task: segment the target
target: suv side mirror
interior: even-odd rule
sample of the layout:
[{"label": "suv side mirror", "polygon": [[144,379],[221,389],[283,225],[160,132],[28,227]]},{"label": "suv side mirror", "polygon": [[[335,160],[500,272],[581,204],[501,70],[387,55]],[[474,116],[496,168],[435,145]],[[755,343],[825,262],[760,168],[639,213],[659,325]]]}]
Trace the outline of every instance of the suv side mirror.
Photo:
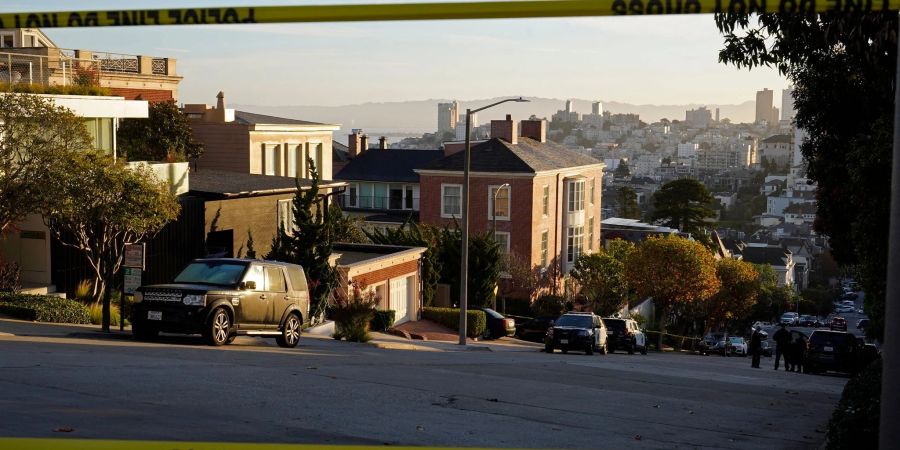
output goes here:
[{"label": "suv side mirror", "polygon": [[240,283],[239,285],[239,289],[244,290],[254,290],[256,289],[256,285],[255,281],[249,280],[251,281],[245,281]]}]

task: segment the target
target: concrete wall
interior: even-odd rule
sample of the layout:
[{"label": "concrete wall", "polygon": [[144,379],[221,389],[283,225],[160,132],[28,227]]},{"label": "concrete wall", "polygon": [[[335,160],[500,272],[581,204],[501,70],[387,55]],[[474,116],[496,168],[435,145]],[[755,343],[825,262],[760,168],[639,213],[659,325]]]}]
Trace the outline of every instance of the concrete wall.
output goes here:
[{"label": "concrete wall", "polygon": [[217,231],[233,230],[233,251],[236,257],[238,251],[242,248],[245,253],[248,234],[248,229],[252,231],[255,249],[259,258],[265,255],[271,247],[271,242],[277,231],[278,224],[277,217],[277,210],[278,200],[293,199],[294,193],[285,194],[206,201],[205,206],[205,233],[208,234],[214,225]]}]

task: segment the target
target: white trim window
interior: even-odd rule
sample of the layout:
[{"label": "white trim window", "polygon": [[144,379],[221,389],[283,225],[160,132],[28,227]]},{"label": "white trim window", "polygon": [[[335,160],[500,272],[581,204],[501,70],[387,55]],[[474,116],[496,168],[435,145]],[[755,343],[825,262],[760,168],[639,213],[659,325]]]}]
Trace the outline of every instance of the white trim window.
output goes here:
[{"label": "white trim window", "polygon": [[503,186],[502,189],[498,186],[489,186],[488,199],[488,219],[493,221],[495,210],[494,199],[496,194],[497,205],[496,203],[496,220],[508,221],[510,219],[511,203],[511,193],[510,186]]},{"label": "white trim window", "polygon": [[348,185],[347,190],[345,196],[345,206],[351,208],[355,208],[359,205],[358,201],[359,185],[356,183],[352,183]]},{"label": "white trim window", "polygon": [[281,174],[280,153],[280,146],[277,144],[262,144],[263,170],[263,174],[271,176],[279,175]]},{"label": "white trim window", "polygon": [[574,180],[568,182],[568,212],[578,212],[584,210],[584,196],[585,180]]},{"label": "white trim window", "polygon": [[495,239],[498,244],[500,244],[500,248],[503,255],[509,254],[511,241],[510,232],[506,232],[496,231],[495,234]]},{"label": "white trim window", "polygon": [[461,217],[462,207],[461,201],[462,199],[462,184],[441,184],[441,217],[446,218],[457,218]]},{"label": "white trim window", "polygon": [[286,176],[294,178],[298,177],[298,167],[302,167],[302,164],[300,160],[302,153],[301,145],[295,144],[286,144]]},{"label": "white trim window", "polygon": [[596,183],[594,178],[592,178],[588,181],[590,182],[589,197],[589,204],[593,206],[595,203],[595,187]]},{"label": "white trim window", "polygon": [[567,252],[567,262],[572,263],[576,262],[583,252],[584,228],[583,226],[570,226],[568,229]]},{"label": "white trim window", "polygon": [[588,221],[588,251],[593,253],[594,247],[594,240],[595,236],[594,229],[594,217],[590,217]]},{"label": "white trim window", "polygon": [[292,207],[292,199],[284,199],[278,200],[277,209],[277,222],[280,228],[281,229],[285,230],[286,234],[291,235],[294,229],[294,219]]},{"label": "white trim window", "polygon": [[549,202],[550,192],[549,185],[544,185],[542,192],[542,211],[543,217],[548,217],[549,213]]}]

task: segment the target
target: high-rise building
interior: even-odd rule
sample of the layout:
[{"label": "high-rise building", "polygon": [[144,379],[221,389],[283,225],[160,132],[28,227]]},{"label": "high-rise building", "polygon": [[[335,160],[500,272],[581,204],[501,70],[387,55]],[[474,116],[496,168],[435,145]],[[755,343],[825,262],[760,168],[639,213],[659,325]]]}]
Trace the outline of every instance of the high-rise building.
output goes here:
[{"label": "high-rise building", "polygon": [[567,100],[566,103],[565,111],[568,113],[570,113],[574,112],[574,109],[573,100]]},{"label": "high-rise building", "polygon": [[765,89],[756,93],[756,106],[755,123],[765,122],[771,125],[777,121],[777,117],[773,117],[773,91],[766,88]]},{"label": "high-rise building", "polygon": [[794,92],[793,88],[783,89],[782,92],[781,121],[782,120],[790,122],[793,121],[795,115],[795,111],[793,93]]},{"label": "high-rise building", "polygon": [[707,128],[712,120],[712,112],[705,107],[701,107],[696,109],[685,111],[685,120],[691,127],[702,128]]},{"label": "high-rise building", "polygon": [[603,112],[603,110],[602,103],[598,101],[599,102],[593,102],[592,105],[592,114],[602,116]]},{"label": "high-rise building", "polygon": [[[466,114],[464,113],[458,115],[458,120],[456,124],[455,135],[456,140],[465,140],[466,120]],[[474,135],[476,130],[479,125],[478,120],[478,113],[472,113],[470,120],[470,132]]]},{"label": "high-rise building", "polygon": [[438,124],[437,131],[440,136],[447,132],[455,132],[459,108],[458,102],[454,101],[450,103],[438,103]]}]

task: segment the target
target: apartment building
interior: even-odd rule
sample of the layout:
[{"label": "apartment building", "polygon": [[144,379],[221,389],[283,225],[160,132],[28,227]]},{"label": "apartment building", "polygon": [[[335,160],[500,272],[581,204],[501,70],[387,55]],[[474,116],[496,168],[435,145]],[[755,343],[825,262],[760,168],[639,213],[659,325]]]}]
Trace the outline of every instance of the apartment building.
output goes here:
[{"label": "apartment building", "polygon": [[331,181],[333,157],[332,153],[333,132],[339,129],[339,125],[320,123],[258,114],[226,108],[223,92],[218,93],[216,106],[212,108],[204,104],[185,104],[183,110],[190,120],[194,139],[204,144],[205,152],[197,161],[198,170],[206,169],[275,176],[309,178],[308,157],[313,160],[321,179]]},{"label": "apartment building", "polygon": [[769,164],[774,164],[780,167],[789,167],[792,163],[794,156],[794,146],[792,136],[787,134],[778,134],[768,137],[760,142],[759,151],[759,157],[760,161],[767,160]]},{"label": "apartment building", "polygon": [[[506,119],[491,121],[491,139],[473,146],[471,154],[469,197],[469,220],[471,233],[480,233],[492,230],[496,222],[496,236],[504,252],[513,253],[529,262],[531,266],[543,268],[558,262],[563,270],[569,270],[580,255],[598,249],[600,234],[602,178],[605,164],[594,158],[548,141],[546,137],[547,124],[545,120],[525,120],[521,122],[521,136],[516,122],[508,114]],[[464,151],[447,151],[448,155],[416,170],[420,177],[420,222],[443,226],[461,218]]]}]

